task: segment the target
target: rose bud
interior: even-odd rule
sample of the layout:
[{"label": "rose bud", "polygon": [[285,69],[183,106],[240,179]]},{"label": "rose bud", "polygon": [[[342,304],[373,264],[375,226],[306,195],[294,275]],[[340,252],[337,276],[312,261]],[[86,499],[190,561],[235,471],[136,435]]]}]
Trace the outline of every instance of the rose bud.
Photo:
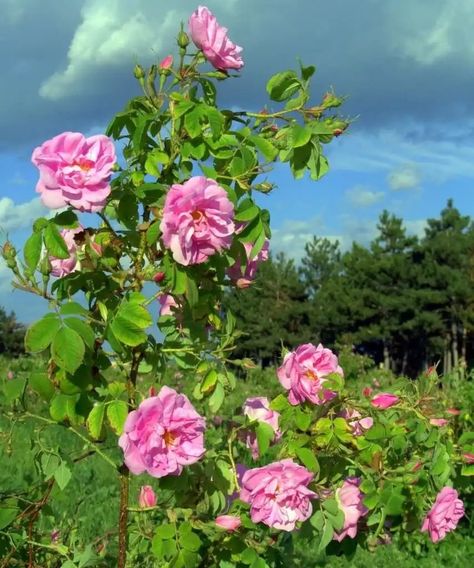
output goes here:
[{"label": "rose bud", "polygon": [[154,491],[152,487],[147,485],[141,487],[139,497],[139,507],[144,508],[154,507],[157,503],[157,499]]},{"label": "rose bud", "polygon": [[228,531],[234,531],[238,529],[241,525],[241,521],[239,517],[230,515],[220,515],[215,520],[215,524],[220,528],[222,528]]}]

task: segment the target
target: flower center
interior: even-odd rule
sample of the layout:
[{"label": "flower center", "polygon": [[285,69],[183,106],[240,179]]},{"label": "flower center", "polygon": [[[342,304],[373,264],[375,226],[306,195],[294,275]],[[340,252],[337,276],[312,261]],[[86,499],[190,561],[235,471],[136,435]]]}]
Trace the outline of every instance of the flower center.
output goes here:
[{"label": "flower center", "polygon": [[166,446],[168,447],[172,445],[176,437],[173,433],[169,431],[165,431],[165,432],[163,435],[163,439],[164,441]]},{"label": "flower center", "polygon": [[76,166],[80,168],[82,171],[86,172],[90,171],[93,167],[94,163],[90,160],[84,157],[80,157],[72,163],[72,166]]},{"label": "flower center", "polygon": [[195,222],[198,223],[202,221],[204,217],[204,215],[201,211],[197,210],[196,210],[191,213],[191,215],[192,217]]},{"label": "flower center", "polygon": [[316,372],[314,370],[308,369],[304,374],[307,378],[311,380],[316,381],[318,380],[318,376]]}]

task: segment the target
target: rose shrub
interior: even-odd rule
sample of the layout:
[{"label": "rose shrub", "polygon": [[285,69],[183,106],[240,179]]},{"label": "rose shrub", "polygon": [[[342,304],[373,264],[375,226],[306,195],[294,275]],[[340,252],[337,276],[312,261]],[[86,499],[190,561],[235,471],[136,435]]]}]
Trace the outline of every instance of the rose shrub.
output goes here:
[{"label": "rose shrub", "polygon": [[[94,454],[110,468],[110,482],[119,490],[116,546],[111,566],[229,567],[279,567],[291,539],[306,539],[319,551],[349,551],[348,541],[370,548],[393,539],[426,539],[420,528],[439,541],[462,520],[463,506],[451,486],[472,473],[472,436],[456,437],[443,405],[435,403],[439,380],[434,370],[417,383],[405,383],[378,393],[379,382],[357,393],[346,381],[336,353],[319,344],[305,343],[284,354],[271,383],[276,396],[260,391],[240,399],[231,413],[228,402],[246,370],[255,367],[252,361],[232,359],[232,350],[241,333],[234,316],[222,306],[226,286],[252,286],[257,263],[267,258],[270,214],[257,204],[256,194],[274,191],[266,178],[270,163],[287,163],[296,180],[306,175],[316,182],[329,170],[324,148],[348,128],[348,121],[334,114],[343,101],[332,92],[311,101],[310,82],[316,68],[309,65],[275,74],[265,86],[272,106],[263,112],[234,111],[217,107],[217,84],[243,65],[239,51],[207,8],[199,7],[189,20],[189,33],[199,53],[189,51],[189,37],[183,29],[178,35],[179,58],[169,56],[146,70],[137,64],[134,73],[143,91],[113,118],[104,137],[65,132],[44,143],[32,153],[40,174],[37,189],[45,206],[67,210],[37,220],[20,256],[8,241],[1,250],[18,288],[48,300],[51,311],[28,328],[25,348],[42,359],[39,370],[27,376],[4,381],[3,394],[11,404],[12,431],[19,422],[31,421],[45,430],[63,428],[83,443],[80,455],[74,457],[38,438],[32,448],[41,480],[32,486],[30,500],[8,495],[0,514],[1,531],[9,530],[2,554],[45,566],[83,566],[82,553],[99,566],[101,550],[78,546],[73,531],[62,531],[64,542],[51,541],[47,503],[66,488],[79,462]],[[84,228],[81,212],[97,212],[97,220]],[[113,140],[120,142],[124,160],[116,160]],[[32,413],[31,400],[42,400],[40,410]],[[135,483],[134,503],[128,498]]]}]

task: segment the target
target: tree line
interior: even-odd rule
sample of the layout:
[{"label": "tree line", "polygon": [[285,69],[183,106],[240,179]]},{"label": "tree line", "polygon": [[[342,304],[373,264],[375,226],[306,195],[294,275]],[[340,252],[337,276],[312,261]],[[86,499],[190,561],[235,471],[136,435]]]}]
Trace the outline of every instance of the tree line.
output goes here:
[{"label": "tree line", "polygon": [[474,224],[470,217],[461,214],[450,199],[439,217],[427,220],[424,237],[408,236],[402,219],[384,210],[379,217],[376,236],[367,247],[354,242],[350,250],[343,252],[338,242],[315,236],[307,244],[300,266],[283,254],[278,254],[260,266],[254,285],[248,289],[232,291],[225,299],[245,333],[239,342],[235,357],[252,357],[264,366],[272,364],[280,358],[282,344],[289,349],[305,341],[318,342],[335,349],[348,344],[357,352],[369,355],[379,364],[397,373],[414,376],[429,365],[440,364],[439,371],[446,373],[459,364],[472,363],[474,356]]}]

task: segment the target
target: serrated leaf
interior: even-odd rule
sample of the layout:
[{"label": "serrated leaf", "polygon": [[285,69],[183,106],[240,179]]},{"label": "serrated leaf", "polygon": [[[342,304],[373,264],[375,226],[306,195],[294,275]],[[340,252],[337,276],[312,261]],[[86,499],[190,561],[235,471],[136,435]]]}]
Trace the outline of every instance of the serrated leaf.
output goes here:
[{"label": "serrated leaf", "polygon": [[0,509],[0,530],[2,530],[9,526],[15,519],[19,512],[19,509],[15,507],[5,507],[1,506]]},{"label": "serrated leaf", "polygon": [[96,439],[100,439],[102,433],[105,414],[105,407],[104,403],[99,403],[94,405],[87,419],[87,427],[90,434],[92,438]]},{"label": "serrated leaf", "polygon": [[312,472],[317,473],[321,470],[317,459],[313,451],[305,447],[301,447],[296,449],[296,453],[300,461]]},{"label": "serrated leaf", "polygon": [[84,315],[88,314],[88,310],[78,303],[76,302],[67,302],[62,304],[59,311],[60,315]]},{"label": "serrated leaf", "polygon": [[272,427],[268,424],[264,422],[259,422],[256,428],[256,435],[258,446],[260,456],[262,456],[268,451],[271,441],[275,438],[275,433]]},{"label": "serrated leaf", "polygon": [[192,140],[197,137],[201,134],[202,130],[200,121],[201,117],[201,111],[200,107],[196,107],[195,109],[191,111],[186,113],[184,117],[184,127],[186,131],[189,135]]},{"label": "serrated leaf", "polygon": [[262,137],[258,136],[251,136],[250,140],[264,157],[268,162],[272,162],[278,154],[278,149],[268,140]]},{"label": "serrated leaf", "polygon": [[64,321],[65,325],[70,328],[77,332],[81,337],[86,345],[91,349],[94,347],[95,341],[95,335],[93,331],[90,326],[86,324],[83,320],[76,318],[65,318]]},{"label": "serrated leaf", "polygon": [[54,386],[48,376],[46,372],[35,372],[30,375],[28,384],[30,388],[31,388],[47,401],[50,401],[55,391]]},{"label": "serrated leaf", "polygon": [[304,127],[296,123],[291,129],[289,135],[289,145],[295,148],[299,147],[304,146],[308,143],[311,137],[311,131],[308,127]]},{"label": "serrated leaf", "polygon": [[216,413],[219,409],[224,401],[225,393],[223,386],[219,383],[217,383],[213,393],[209,399],[209,408],[211,412]]},{"label": "serrated leaf", "polygon": [[42,246],[42,234],[39,232],[33,232],[26,242],[23,249],[23,253],[26,266],[33,272],[34,272],[39,262],[41,256]]},{"label": "serrated leaf", "polygon": [[160,538],[163,540],[173,539],[175,537],[176,533],[175,526],[172,524],[166,523],[162,523],[161,525],[156,528],[155,534]]},{"label": "serrated leaf", "polygon": [[59,466],[54,473],[54,478],[60,489],[63,490],[68,484],[71,478],[71,472],[69,468],[63,460]]},{"label": "serrated leaf", "polygon": [[321,552],[325,549],[332,540],[334,535],[334,530],[332,525],[327,518],[323,529],[323,530],[320,542],[319,541],[318,551]]},{"label": "serrated leaf", "polygon": [[118,311],[118,316],[129,321],[139,328],[141,329],[145,329],[151,325],[153,321],[151,316],[145,307],[136,302],[131,299],[129,302],[124,302],[120,307]]},{"label": "serrated leaf", "polygon": [[54,361],[60,368],[64,369],[70,373],[74,373],[78,369],[82,362],[85,354],[85,346],[82,337],[74,330],[68,327],[62,327],[57,332],[51,344],[51,354]]},{"label": "serrated leaf", "polygon": [[123,427],[128,414],[128,406],[126,402],[118,400],[115,400],[107,405],[107,417],[113,430],[114,430],[117,435],[121,435],[123,431]]},{"label": "serrated leaf", "polygon": [[276,74],[271,77],[266,86],[267,92],[272,100],[279,101],[283,101],[288,99],[301,87],[300,82],[295,72],[290,70],[282,72]]},{"label": "serrated leaf", "polygon": [[65,241],[61,235],[56,225],[50,221],[44,230],[44,242],[47,250],[50,255],[56,258],[61,259],[68,259],[70,255]]},{"label": "serrated leaf", "polygon": [[46,316],[33,324],[28,328],[25,337],[25,346],[27,351],[34,353],[43,351],[50,345],[61,325],[60,320],[55,316]]},{"label": "serrated leaf", "polygon": [[18,377],[4,383],[3,387],[3,391],[6,398],[9,403],[21,397],[24,391],[26,384],[26,379],[22,377]]}]

